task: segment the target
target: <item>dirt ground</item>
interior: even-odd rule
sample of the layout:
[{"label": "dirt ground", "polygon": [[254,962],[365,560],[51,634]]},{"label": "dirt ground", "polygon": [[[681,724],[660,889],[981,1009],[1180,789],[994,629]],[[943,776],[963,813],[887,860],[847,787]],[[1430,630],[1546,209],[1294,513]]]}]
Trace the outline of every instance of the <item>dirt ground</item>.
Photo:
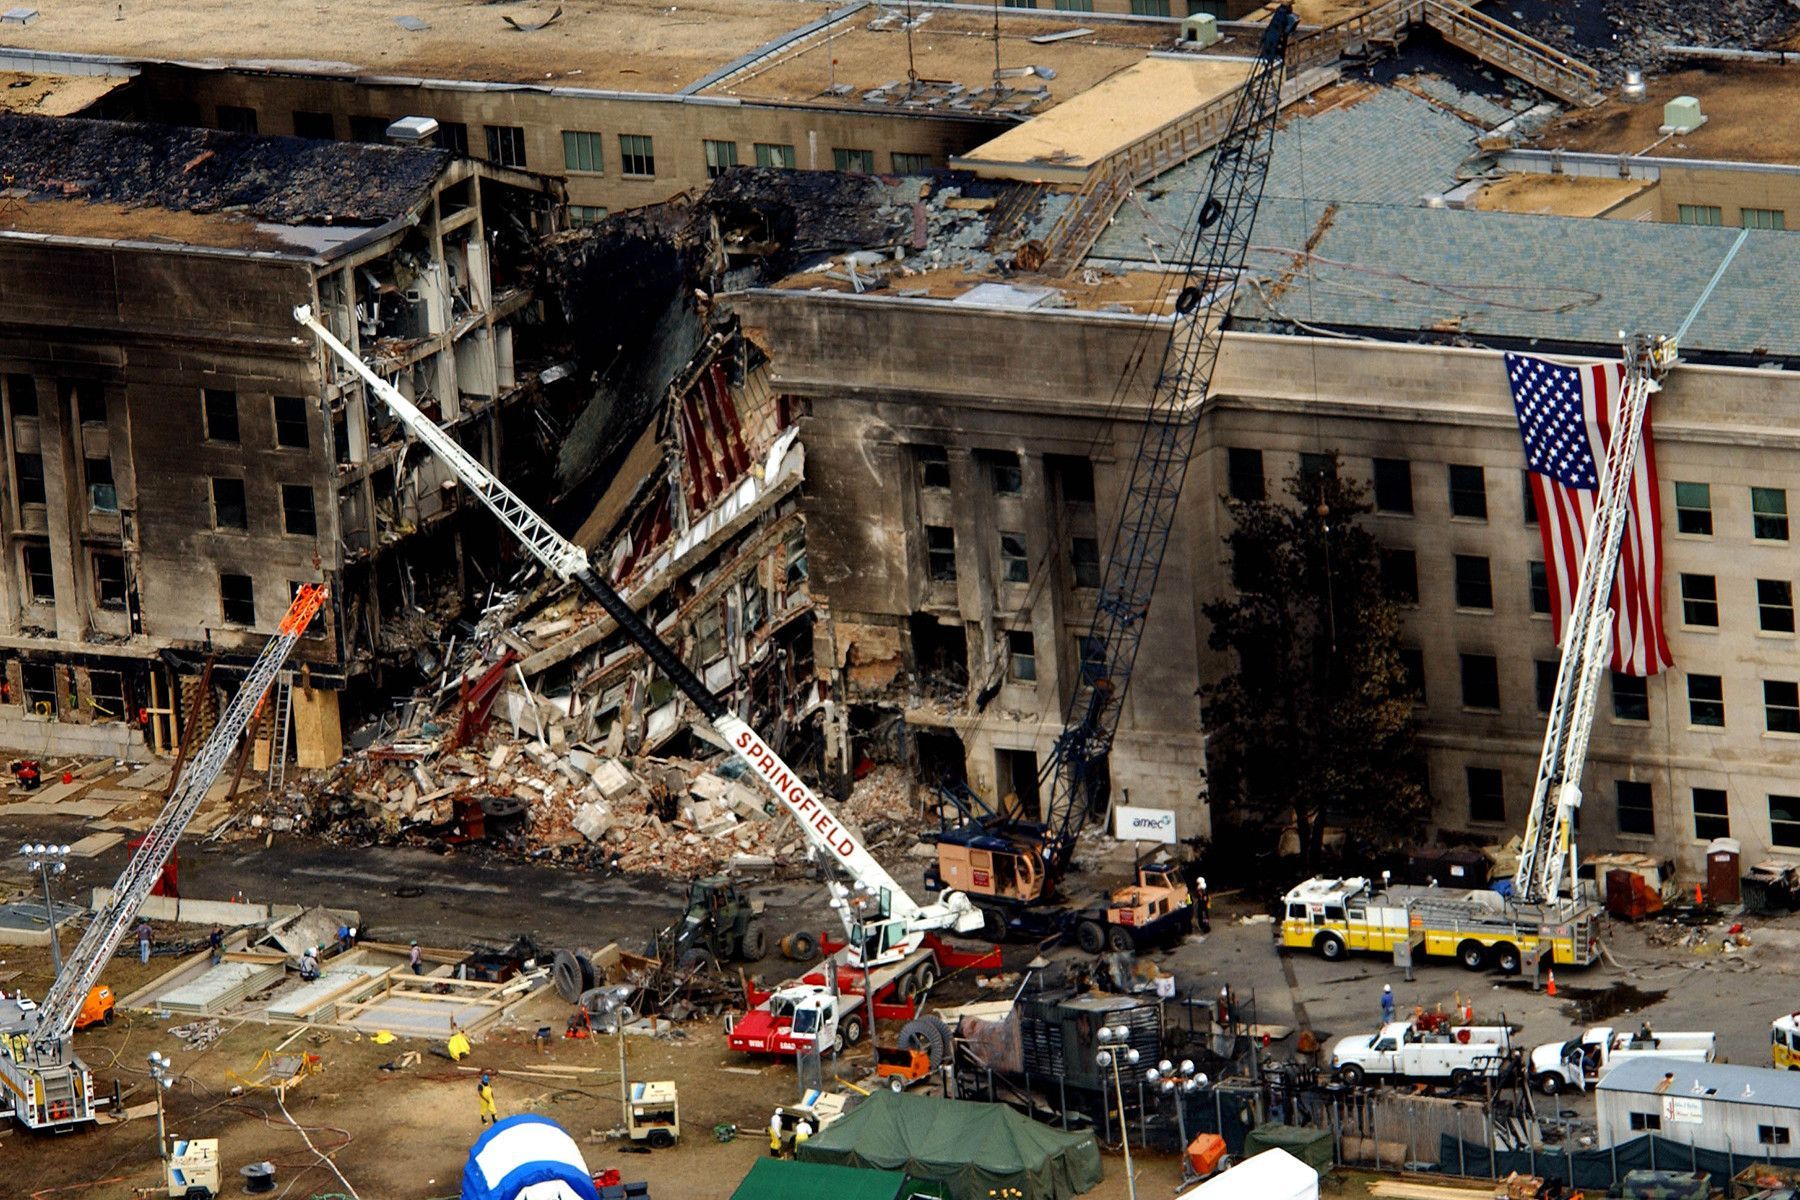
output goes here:
[{"label": "dirt ground", "polygon": [[1511,175],[1484,188],[1473,197],[1472,207],[1479,210],[1493,210],[1520,213],[1541,213],[1571,216],[1596,216],[1650,186],[1641,180],[1599,179],[1552,175],[1518,174]]},{"label": "dirt ground", "polygon": [[[1800,98],[1800,77],[1789,67],[1748,65],[1719,69],[1684,70],[1648,80],[1646,100],[1636,105],[1613,100],[1594,109],[1575,111],[1543,132],[1540,145],[1606,153],[1635,152],[1667,157],[1764,162],[1789,162],[1800,125],[1788,97]],[[1683,94],[1698,98],[1708,123],[1688,134],[1664,140],[1659,131],[1665,102]]]}]

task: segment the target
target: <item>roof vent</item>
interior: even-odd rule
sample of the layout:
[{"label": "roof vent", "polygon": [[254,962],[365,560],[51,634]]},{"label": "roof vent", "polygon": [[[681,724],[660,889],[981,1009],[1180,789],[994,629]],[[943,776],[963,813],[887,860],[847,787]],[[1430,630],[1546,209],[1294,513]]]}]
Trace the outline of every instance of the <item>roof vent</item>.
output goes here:
[{"label": "roof vent", "polygon": [[387,126],[386,135],[390,142],[400,145],[416,146],[432,144],[439,131],[439,123],[435,118],[420,116],[410,116],[398,119]]},{"label": "roof vent", "polygon": [[1628,68],[1625,73],[1624,82],[1621,89],[1621,96],[1627,103],[1639,103],[1645,99],[1647,90],[1642,70],[1637,68]]},{"label": "roof vent", "polygon": [[1187,49],[1204,49],[1217,43],[1221,40],[1216,17],[1209,13],[1196,13],[1181,21],[1180,44]]},{"label": "roof vent", "polygon": [[1692,96],[1679,96],[1665,103],[1663,124],[1658,132],[1681,135],[1689,133],[1703,125],[1707,119],[1702,113],[1699,100]]}]

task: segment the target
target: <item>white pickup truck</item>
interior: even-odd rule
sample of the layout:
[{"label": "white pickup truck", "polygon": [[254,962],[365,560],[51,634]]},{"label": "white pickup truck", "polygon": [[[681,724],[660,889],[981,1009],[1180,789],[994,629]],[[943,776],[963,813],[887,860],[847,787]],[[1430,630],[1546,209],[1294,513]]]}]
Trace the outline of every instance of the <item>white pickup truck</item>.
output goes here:
[{"label": "white pickup truck", "polygon": [[1412,1020],[1385,1024],[1377,1034],[1346,1036],[1332,1046],[1331,1066],[1345,1083],[1358,1086],[1368,1075],[1428,1081],[1445,1080],[1459,1086],[1472,1076],[1485,1073],[1511,1049],[1510,1030],[1504,1026],[1461,1026],[1432,1031],[1421,1029]]},{"label": "white pickup truck", "polygon": [[1529,1060],[1532,1082],[1546,1096],[1572,1089],[1582,1090],[1605,1075],[1614,1065],[1632,1058],[1659,1057],[1701,1062],[1713,1062],[1716,1051],[1716,1034],[1709,1032],[1652,1032],[1645,1028],[1634,1034],[1605,1026],[1591,1028],[1575,1039],[1541,1045],[1534,1049]]}]

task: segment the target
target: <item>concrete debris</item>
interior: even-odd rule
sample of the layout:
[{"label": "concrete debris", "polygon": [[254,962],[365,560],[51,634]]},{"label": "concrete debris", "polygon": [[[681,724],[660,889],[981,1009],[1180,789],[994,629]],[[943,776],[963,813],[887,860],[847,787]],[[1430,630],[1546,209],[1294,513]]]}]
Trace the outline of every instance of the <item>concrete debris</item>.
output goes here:
[{"label": "concrete debris", "polygon": [[1628,66],[1655,70],[1666,62],[1665,48],[1671,44],[1751,48],[1777,45],[1795,29],[1800,13],[1786,0],[1749,0],[1724,6],[1699,0],[1606,0],[1572,6],[1549,0],[1515,0],[1494,15],[1601,70],[1609,78],[1617,80]]}]

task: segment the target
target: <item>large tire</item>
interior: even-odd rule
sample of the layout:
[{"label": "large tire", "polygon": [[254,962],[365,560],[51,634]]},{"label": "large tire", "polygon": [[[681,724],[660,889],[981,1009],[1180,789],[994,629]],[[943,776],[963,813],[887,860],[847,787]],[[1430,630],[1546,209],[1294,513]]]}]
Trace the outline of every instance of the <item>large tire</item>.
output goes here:
[{"label": "large tire", "polygon": [[740,954],[743,960],[749,962],[760,962],[766,957],[768,949],[768,936],[766,927],[761,920],[752,920],[746,925],[740,948]]},{"label": "large tire", "polygon": [[908,1022],[901,1028],[898,1039],[898,1046],[903,1050],[925,1053],[931,1070],[937,1070],[946,1059],[949,1049],[949,1032],[943,1022],[931,1017],[921,1017]]},{"label": "large tire", "polygon": [[651,1148],[664,1149],[671,1147],[675,1144],[675,1138],[671,1131],[664,1129],[656,1129],[647,1133],[644,1140]]},{"label": "large tire", "polygon": [[1564,1088],[1567,1081],[1557,1072],[1545,1071],[1538,1075],[1535,1082],[1541,1094],[1548,1096],[1558,1095]]},{"label": "large tire", "polygon": [[1450,1071],[1449,1082],[1452,1089],[1460,1091],[1468,1084],[1472,1073],[1466,1068],[1457,1068]]},{"label": "large tire", "polygon": [[983,924],[980,935],[983,940],[997,942],[1004,940],[1008,930],[1005,914],[996,908],[984,907],[981,910],[983,917]]},{"label": "large tire", "polygon": [[1106,932],[1099,923],[1091,920],[1083,920],[1078,924],[1076,932],[1077,943],[1084,952],[1091,954],[1101,953],[1106,947]]},{"label": "large tire", "polygon": [[1136,950],[1136,942],[1131,930],[1123,926],[1113,925],[1108,928],[1106,935],[1108,947],[1115,952],[1129,952]]},{"label": "large tire", "polygon": [[1458,960],[1466,970],[1480,971],[1486,968],[1488,955],[1487,948],[1481,943],[1472,939],[1468,939],[1461,943],[1457,950]]},{"label": "large tire", "polygon": [[1338,1073],[1344,1084],[1350,1087],[1357,1087],[1363,1084],[1365,1077],[1364,1069],[1359,1064],[1346,1064]]},{"label": "large tire", "polygon": [[583,990],[593,989],[601,985],[602,981],[600,974],[589,956],[584,953],[576,952],[575,957],[582,973]]},{"label": "large tire", "polygon": [[865,1033],[861,1017],[853,1013],[845,1016],[840,1023],[844,1043],[849,1046],[853,1046],[861,1042]]},{"label": "large tire", "polygon": [[916,996],[922,996],[928,993],[939,979],[938,969],[935,960],[929,958],[914,969],[913,976]]},{"label": "large tire", "polygon": [[1330,962],[1339,962],[1347,956],[1347,947],[1343,939],[1334,933],[1327,932],[1321,934],[1315,939],[1314,947],[1320,957]]},{"label": "large tire", "polygon": [[819,948],[817,936],[809,931],[803,930],[792,933],[784,940],[782,948],[784,955],[793,961],[809,962],[817,956]]},{"label": "large tire", "polygon": [[554,953],[552,963],[552,978],[559,996],[568,1003],[576,1003],[587,988],[580,961],[576,953],[568,950],[559,950]]},{"label": "large tire", "polygon": [[1522,962],[1519,950],[1510,943],[1499,943],[1493,949],[1493,961],[1498,970],[1505,975],[1516,975],[1521,970]]}]

